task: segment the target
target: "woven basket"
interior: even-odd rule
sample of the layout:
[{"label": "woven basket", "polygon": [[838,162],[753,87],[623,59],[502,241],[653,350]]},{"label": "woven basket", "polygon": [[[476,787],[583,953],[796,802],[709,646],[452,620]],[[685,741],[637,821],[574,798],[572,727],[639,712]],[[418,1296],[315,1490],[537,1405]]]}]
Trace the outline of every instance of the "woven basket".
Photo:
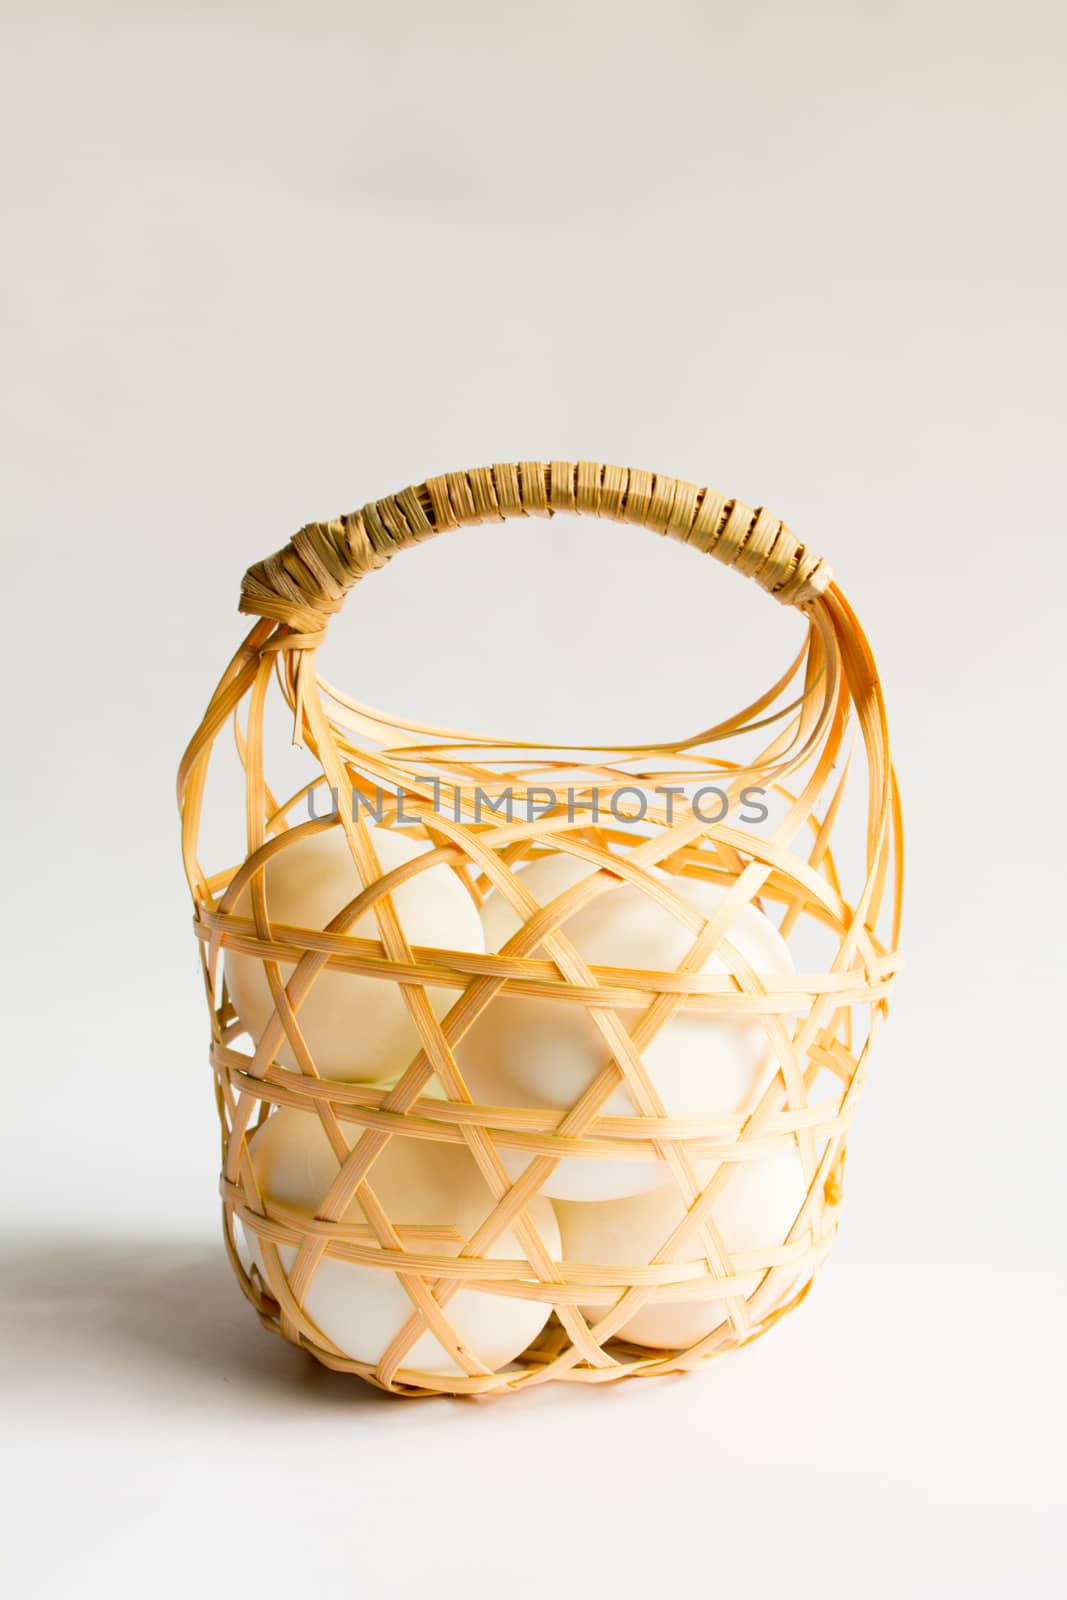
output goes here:
[{"label": "woven basket", "polygon": [[[311,524],[245,576],[239,609],[258,619],[222,677],[181,764],[178,786],[184,856],[210,1014],[211,1057],[222,1136],[222,1211],[227,1253],[262,1323],[323,1361],[397,1394],[493,1394],[555,1379],[595,1383],[689,1369],[756,1338],[803,1298],[838,1229],[847,1133],[894,974],[902,877],[900,814],[881,688],[869,644],[827,566],[768,513],[672,478],[597,463],[497,465],[432,479],[334,522]],[[318,677],[315,652],[349,588],[403,548],[451,527],[560,512],[640,524],[737,569],[807,619],[804,649],[764,695],[722,724],[676,744],[570,752],[415,725],[353,703]],[[674,909],[689,921],[693,947],[674,972],[589,967],[567,937],[565,895],[546,916],[515,872],[548,852],[568,852],[591,864],[584,898],[623,880],[664,899],[663,881],[704,880],[729,889],[725,913],[703,919],[679,895]],[[603,1038],[604,1071],[569,1111],[476,1104],[457,1064],[470,1025],[500,995],[585,1007]],[[621,1155],[659,1161],[686,1214],[657,1252],[628,1267],[553,1259],[527,1210],[559,1160],[608,1161]],[[389,893],[409,873],[393,871],[384,883],[366,819],[342,804],[330,821],[328,791],[402,794],[404,815],[434,848],[418,861],[451,864],[479,903],[491,887],[508,899],[523,927],[502,953],[485,955],[409,946]],[[769,1088],[743,1116],[669,1117],[641,1054],[679,1008],[762,1019],[778,1064]],[[321,1078],[298,1026],[302,997],[326,968],[399,984],[422,1047],[385,1086]],[[486,1219],[459,1252],[435,1259],[426,1239],[396,1231],[374,1193],[374,1163],[391,1139],[465,1144],[487,1184]],[[296,832],[343,827],[365,889],[345,925],[372,906],[380,938],[271,924],[262,867]],[[393,1272],[411,1300],[411,1315],[375,1365],[350,1359],[310,1319],[303,1300],[325,1256]],[[338,1158],[337,1178],[313,1219],[260,1194],[248,1141],[277,1106],[313,1111]],[[744,1159],[788,1147],[801,1160],[806,1197],[790,1228],[753,1258],[731,1259],[716,1225],[716,1208]],[[460,1288],[535,1300],[551,1310],[539,1339],[504,1370],[492,1370],[449,1323],[449,1301]],[[199,842],[209,761],[231,725],[245,777],[245,860],[212,873],[200,867]],[[769,983],[728,953],[731,913],[756,902],[790,939],[810,924],[830,954],[820,970]],[[635,788],[716,783],[733,798],[747,785],[761,785],[779,806],[766,832],[650,804],[636,826]],[[642,1348],[617,1336],[639,1308],[680,1297],[721,1300],[724,1320],[692,1347]],[[270,1023],[247,1048],[222,972],[227,947],[262,960],[276,1005]],[[264,712],[276,703],[317,768],[314,781],[279,801],[265,777]],[[568,804],[509,819],[475,808],[475,795],[510,787],[517,801],[544,783],[569,792]],[[844,886],[830,844],[850,800],[865,808],[865,866]],[[455,1377],[418,1369],[406,1356],[427,1328],[453,1356]],[[487,1259],[494,1240],[512,1228],[524,1259]],[[622,1082],[634,1106],[628,1118],[600,1111]],[[253,1268],[234,1228],[237,1220],[259,1251]],[[252,885],[252,916],[232,909],[243,886]],[[513,1183],[504,1162],[518,1151],[529,1161]],[[724,971],[703,971],[710,951],[727,951]],[[443,1017],[427,996],[443,988],[451,999]],[[359,1225],[344,1220],[354,1198],[363,1206]],[[275,1058],[286,1040],[300,1069]],[[299,964],[286,987],[277,964]],[[307,820],[316,794],[321,822]]]}]

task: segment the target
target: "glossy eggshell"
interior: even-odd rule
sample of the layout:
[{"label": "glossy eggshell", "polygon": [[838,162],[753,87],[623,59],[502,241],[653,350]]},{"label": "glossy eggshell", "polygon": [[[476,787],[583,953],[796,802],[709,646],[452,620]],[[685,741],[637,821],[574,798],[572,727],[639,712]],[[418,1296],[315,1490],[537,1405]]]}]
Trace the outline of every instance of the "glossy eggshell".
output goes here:
[{"label": "glossy eggshell", "polygon": [[[569,1109],[610,1059],[610,1049],[587,1010],[567,1002],[499,995],[491,1002],[457,1046],[457,1058],[471,1094],[479,1103]],[[644,1063],[669,1115],[745,1114],[754,1107],[777,1068],[777,1056],[760,1020],[718,1018],[707,1013],[678,1011],[643,1050]],[[632,885],[619,882],[567,919],[563,931],[587,964],[668,971],[678,967],[696,937],[683,921]],[[657,1188],[664,1183],[664,1167],[657,1159],[611,1159],[571,1157],[563,1159],[542,1188],[552,1198],[591,1200],[616,1198]],[[787,946],[767,915],[747,904],[733,918],[727,937],[756,972],[768,979],[795,971]],[[518,877],[542,906],[596,869],[572,856],[552,854],[520,870]],[[487,949],[497,951],[518,931],[522,921],[501,893],[492,891],[481,910]],[[652,872],[706,917],[718,909],[727,891],[717,884]],[[601,1116],[629,1116],[636,1108],[622,1084],[602,1106]],[[524,1152],[500,1151],[511,1176],[518,1176],[531,1158]],[[729,970],[722,957],[713,954],[702,966],[705,974]],[[625,1027],[634,1028],[642,1010],[618,1011]],[[697,1176],[708,1174],[710,1166],[701,1164]]]},{"label": "glossy eggshell", "polygon": [[[602,1266],[640,1266],[649,1264],[687,1212],[675,1185],[626,1198],[596,1203],[560,1202],[556,1204],[566,1262]],[[727,1252],[757,1252],[782,1245],[804,1202],[806,1190],[800,1160],[794,1148],[737,1164],[714,1208],[713,1221]],[[723,1322],[727,1314],[723,1299],[646,1302],[617,1332],[617,1336],[657,1349],[685,1349],[706,1336]],[[757,1288],[761,1273],[743,1274],[738,1293],[747,1297]],[[609,1308],[604,1304],[582,1307],[591,1324],[604,1317]],[[690,1262],[704,1258],[696,1244],[684,1247],[678,1259]]]},{"label": "glossy eggshell", "polygon": [[[399,985],[392,981],[346,972],[322,970],[296,1014],[320,1077],[373,1084],[399,1075],[421,1046]],[[335,827],[318,834],[303,836],[271,859],[264,870],[268,916],[273,921],[321,931],[363,888],[343,830]],[[393,891],[392,899],[409,944],[464,951],[483,951],[484,940],[478,911],[458,875],[445,863],[428,868]],[[225,955],[226,980],[237,1016],[256,1042],[275,1010],[266,974],[260,960],[228,949]],[[385,828],[373,828],[370,834],[384,872],[415,859],[431,846]],[[460,993],[454,988],[426,987],[435,1015],[443,1017]],[[375,940],[380,935],[374,911],[368,909],[346,933]],[[286,1067],[299,1066],[288,1037],[283,1037],[276,1056]],[[252,916],[251,889],[246,886],[235,903],[234,914]],[[288,982],[294,967],[281,963],[282,980]]]},{"label": "glossy eggshell", "polygon": [[[368,1181],[393,1225],[449,1227],[458,1232],[458,1239],[409,1242],[409,1250],[455,1257],[494,1207],[492,1195],[466,1147],[395,1136],[374,1163]],[[326,1256],[320,1260],[304,1296],[303,1305],[311,1321],[350,1358],[375,1364],[413,1312],[413,1304],[394,1272]],[[276,1111],[250,1141],[249,1156],[263,1195],[314,1215],[336,1178],[340,1166],[317,1115],[285,1108]],[[550,1305],[535,1300],[461,1289],[448,1302],[445,1313],[464,1345],[492,1370],[506,1366],[538,1336],[550,1313]],[[402,1367],[453,1377],[463,1370],[429,1330],[422,1332],[404,1358]],[[550,1257],[559,1259],[559,1226],[549,1201],[537,1196],[527,1210]],[[526,1256],[511,1228],[497,1237],[486,1256],[523,1262]],[[296,1248],[282,1244],[278,1253],[287,1274],[296,1258]],[[361,1222],[364,1213],[354,1199],[346,1210],[345,1221]],[[259,1244],[248,1229],[251,1249],[266,1280]],[[350,1146],[356,1142],[360,1129],[344,1128]],[[535,1278],[528,1266],[519,1276]]]}]

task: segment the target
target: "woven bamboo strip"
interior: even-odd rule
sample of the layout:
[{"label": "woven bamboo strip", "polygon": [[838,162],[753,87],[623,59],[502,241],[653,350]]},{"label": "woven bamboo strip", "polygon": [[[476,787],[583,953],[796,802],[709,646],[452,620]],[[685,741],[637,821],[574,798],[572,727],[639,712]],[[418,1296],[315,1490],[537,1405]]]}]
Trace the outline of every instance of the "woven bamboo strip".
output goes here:
[{"label": "woven bamboo strip", "polygon": [[[881,687],[867,640],[825,563],[770,513],[677,479],[596,462],[499,464],[435,477],[336,520],[311,524],[245,576],[239,608],[259,619],[222,676],[179,770],[182,844],[211,1019],[211,1059],[223,1136],[222,1204],[227,1253],[262,1323],[325,1362],[398,1394],[496,1394],[555,1379],[594,1383],[688,1369],[759,1337],[802,1300],[838,1229],[848,1128],[896,971],[902,877],[901,818]],[[404,549],[449,528],[561,513],[642,525],[734,568],[807,618],[805,649],[753,704],[715,726],[675,741],[592,750],[430,727],[361,705],[319,677],[315,652],[349,589]],[[613,1160],[623,1153],[657,1161],[682,1198],[685,1216],[651,1261],[622,1266],[554,1261],[532,1221],[528,1206],[561,1159]],[[603,1039],[607,1065],[569,1112],[474,1103],[454,1052],[478,1017],[501,995],[584,1008]],[[780,1071],[748,1116],[670,1117],[644,1065],[643,1052],[678,1010],[759,1018]],[[420,1048],[390,1086],[322,1080],[300,1029],[300,1010],[324,970],[399,983]],[[471,1239],[444,1239],[448,1231],[393,1226],[375,1191],[374,1166],[392,1138],[442,1141],[468,1149],[486,1184],[486,1217]],[[375,1366],[349,1360],[311,1321],[303,1304],[320,1262],[331,1256],[394,1273],[410,1298],[411,1316]],[[441,863],[457,870],[478,900],[492,888],[513,906],[522,927],[501,951],[487,956],[409,945],[391,899],[396,888]],[[689,928],[692,945],[674,972],[588,966],[566,936],[567,917],[625,880]],[[262,868],[276,854],[324,826],[342,827],[365,888],[324,930],[272,921]],[[337,1157],[337,1177],[312,1218],[261,1194],[247,1147],[252,1133],[277,1106],[316,1114]],[[716,1229],[716,1207],[740,1165],[788,1146],[799,1154],[808,1195],[785,1239],[732,1259]],[[776,793],[785,811],[768,835],[648,806],[637,830],[593,809],[592,796],[714,777],[732,800],[752,781]],[[448,1317],[458,1288],[540,1301],[554,1311],[541,1339],[505,1371],[495,1372],[464,1346]],[[363,817],[298,820],[317,788],[396,793],[433,847],[415,861],[383,874]],[[754,902],[775,910],[784,935],[808,922],[835,948],[826,968],[768,982],[746,966],[729,940],[732,916]],[[245,859],[208,873],[197,854],[208,764],[228,724],[245,772]],[[721,1302],[725,1320],[690,1349],[650,1353],[618,1336],[642,1304],[688,1299]],[[251,1055],[233,1046],[241,1031],[219,976],[225,949],[263,962],[275,1008]],[[280,801],[266,780],[265,714],[279,693],[321,775]],[[585,793],[574,817],[552,808],[523,820],[479,815],[476,791],[526,793],[546,783]],[[533,856],[556,850],[588,862],[591,874],[547,908],[535,904],[517,873]],[[865,767],[866,863],[862,881],[846,890],[832,850],[834,831]],[[408,1351],[429,1328],[464,1375],[448,1378],[407,1365]],[[721,910],[706,921],[684,896],[685,877],[705,878],[730,890]],[[258,1239],[266,1278],[245,1273],[232,1236],[235,1218]],[[607,1116],[602,1108],[622,1083],[635,1107],[631,1117]],[[523,1258],[489,1259],[487,1252],[510,1228]],[[510,1180],[501,1152],[530,1155],[520,1179]],[[764,748],[740,761],[730,752],[758,735]],[[428,1003],[433,989],[453,997],[442,1019]],[[348,932],[370,911],[377,939]],[[298,1067],[283,1068],[276,1053],[287,1041]],[[700,971],[713,949],[728,971]],[[702,1183],[693,1162],[719,1163]],[[252,914],[234,910],[247,886]],[[278,1246],[296,1251],[286,1272]],[[345,1220],[357,1199],[363,1220]],[[424,1093],[435,1078],[445,1097]]]}]

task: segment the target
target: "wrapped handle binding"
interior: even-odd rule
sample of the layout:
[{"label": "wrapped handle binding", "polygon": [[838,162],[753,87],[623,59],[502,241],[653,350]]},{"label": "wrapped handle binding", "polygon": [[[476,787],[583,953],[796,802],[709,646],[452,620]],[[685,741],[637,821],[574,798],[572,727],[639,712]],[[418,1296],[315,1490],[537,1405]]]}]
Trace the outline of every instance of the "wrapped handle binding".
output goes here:
[{"label": "wrapped handle binding", "polygon": [[[433,478],[336,521],[311,524],[245,576],[240,607],[258,619],[224,671],[178,770],[183,851],[210,1015],[210,1058],[222,1135],[223,1226],[230,1263],[264,1326],[333,1366],[396,1394],[496,1394],[556,1380],[591,1384],[692,1369],[759,1338],[802,1301],[837,1232],[848,1131],[896,972],[903,873],[902,824],[881,681],[863,628],[825,563],[770,514],[673,478],[593,462],[490,466]],[[568,747],[433,728],[355,703],[317,677],[316,648],[349,588],[404,547],[451,527],[560,511],[640,524],[714,556],[805,614],[807,641],[786,672],[734,716],[679,742]],[[322,781],[338,794],[362,784],[404,798],[430,848],[406,868],[383,872],[369,821],[337,811],[364,889],[326,928],[289,926],[272,912],[265,864],[330,822],[304,819],[310,793]],[[549,1246],[531,1209],[562,1164],[636,1159],[656,1162],[685,1219],[633,1262],[575,1260]],[[530,1017],[546,1005],[563,1007],[593,1030],[602,1067],[576,1100],[532,1092],[533,1105],[481,1104],[466,1080],[465,1040],[488,1007],[518,1001]],[[676,966],[631,969],[588,964],[567,933],[573,903],[542,907],[524,884],[523,866],[558,855],[586,862],[583,904],[624,882],[684,922],[693,940]],[[726,1116],[716,1101],[672,1116],[644,1054],[678,1012],[750,1019],[765,1033],[773,1073],[756,1102]],[[483,1179],[493,1207],[459,1254],[441,1255],[406,1237],[375,1190],[379,1162],[393,1139],[463,1147]],[[386,1084],[331,1078],[320,1071],[299,1020],[302,1007],[322,975],[368,977],[397,987],[413,1032]],[[520,923],[504,951],[470,952],[412,944],[391,898],[399,880],[447,861],[477,893],[502,895]],[[309,1295],[320,1269],[349,1264],[393,1275],[411,1307],[391,1342],[368,1359],[319,1324]],[[261,1190],[250,1148],[280,1107],[318,1118],[338,1169],[313,1218]],[[749,1251],[729,1251],[721,1229],[725,1191],[752,1160],[778,1153],[796,1158],[806,1195],[798,1210]],[[654,805],[638,817],[618,814],[613,799],[638,785],[652,795],[709,777],[738,792],[745,781],[771,788],[782,804],[768,833]],[[554,1312],[527,1351],[501,1366],[470,1346],[453,1319],[460,1289],[537,1302]],[[244,774],[244,856],[219,867],[200,861],[201,823],[212,753],[229,727]],[[752,904],[773,918],[782,937],[814,928],[816,971],[759,974],[730,947],[731,923]],[[270,707],[291,709],[317,769],[311,782],[278,796],[267,777]],[[527,796],[539,765],[584,799],[573,815],[480,816],[481,785]],[[230,952],[261,965],[274,1009],[250,1040],[224,976]],[[709,1317],[665,1346],[634,1343],[633,1320],[642,1308],[707,1300]],[[832,836],[854,795],[865,822],[865,850],[846,875],[835,861]],[[725,889],[724,908],[696,927],[685,879]],[[456,1371],[414,1355],[423,1332],[432,1332]],[[428,772],[456,802],[441,810],[426,791]],[[368,1236],[354,1234],[346,1210],[358,1194]],[[376,919],[372,937],[353,932],[362,907]],[[623,1089],[633,1111],[619,1117],[611,1098]],[[492,1247],[511,1228],[506,1262]],[[703,965],[715,949],[723,971]]]},{"label": "wrapped handle binding", "polygon": [[767,511],[677,479],[645,471],[585,461],[577,462],[499,464],[442,475],[378,500],[341,519],[307,524],[284,549],[251,566],[242,583],[240,611],[280,622],[302,634],[319,634],[341,606],[348,590],[368,572],[384,565],[397,551],[450,528],[519,516],[551,516],[559,510],[641,525],[707,553],[753,579],[782,603],[799,607],[826,591],[833,579],[830,567]]}]

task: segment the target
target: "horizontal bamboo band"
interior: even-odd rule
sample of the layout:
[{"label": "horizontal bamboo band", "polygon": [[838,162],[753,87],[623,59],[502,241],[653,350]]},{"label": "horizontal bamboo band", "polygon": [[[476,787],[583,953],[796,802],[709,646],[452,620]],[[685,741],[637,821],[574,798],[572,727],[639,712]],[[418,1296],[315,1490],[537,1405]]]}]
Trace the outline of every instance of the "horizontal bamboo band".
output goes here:
[{"label": "horizontal bamboo band", "polygon": [[284,549],[251,566],[242,583],[240,611],[278,621],[302,633],[318,633],[340,608],[348,590],[370,571],[384,565],[398,550],[451,528],[519,516],[551,516],[559,510],[641,525],[705,552],[757,582],[783,604],[801,605],[825,591],[832,579],[831,569],[771,514],[705,488],[658,474],[591,462],[497,464],[443,475],[374,502],[341,519],[306,524]]},{"label": "horizontal bamboo band", "polygon": [[[312,524],[246,576],[240,607],[258,618],[221,678],[179,769],[183,851],[211,1023],[210,1060],[222,1133],[222,1221],[231,1265],[262,1323],[329,1367],[357,1374],[390,1393],[496,1394],[552,1380],[592,1383],[691,1369],[758,1338],[801,1300],[837,1229],[848,1136],[895,975],[902,876],[900,807],[877,668],[858,619],[823,563],[768,514],[678,480],[620,467],[552,462],[501,465],[437,477],[337,521]],[[432,727],[365,706],[318,677],[314,649],[349,588],[403,547],[453,527],[562,511],[647,526],[752,577],[781,603],[806,607],[804,647],[752,703],[682,741],[569,747]],[[639,1164],[675,1198],[657,1249],[644,1239],[614,1262],[555,1238],[542,1224],[548,1198],[583,1172],[593,1187],[620,1164]],[[707,1101],[684,1110],[659,1092],[652,1047],[684,1019],[751,1031],[767,1069],[737,1110],[724,1110],[710,1075]],[[314,1006],[358,982],[385,988],[403,1005],[406,1033],[384,1084],[333,1078],[312,1034]],[[576,1095],[557,1091],[547,1059],[545,1088],[479,1079],[472,1044],[485,1012],[512,1030],[573,1021],[591,1040],[591,1076]],[[394,894],[435,868],[457,872],[478,905],[492,892],[512,907],[518,930],[502,949],[461,951],[412,941]],[[591,964],[571,938],[573,917],[622,885],[689,933],[666,970]],[[361,887],[322,929],[286,922],[265,874],[269,862],[332,827],[343,828]],[[325,1265],[377,1272],[408,1299],[404,1324],[370,1362],[346,1353],[316,1318],[313,1284]],[[394,1218],[387,1166],[390,1151],[452,1158],[485,1186],[474,1231],[456,1217]],[[687,809],[601,814],[596,797],[634,787],[666,794],[716,773],[735,802],[750,781],[782,803],[767,836]],[[285,1113],[315,1121],[335,1160],[324,1164],[326,1191],[283,1202],[259,1156],[261,1133]],[[211,759],[230,734],[245,778],[242,859],[202,863],[200,836]],[[465,1330],[462,1308],[473,1295],[525,1301],[534,1343],[502,1365]],[[796,1170],[792,1201],[747,1250],[732,1247],[730,1212],[770,1159]],[[798,928],[803,970],[762,972],[748,965],[730,931],[749,906],[771,918],[790,945]],[[539,777],[579,794],[591,807],[482,814],[476,796],[533,795]],[[290,794],[277,793],[269,749],[278,711],[290,714],[308,753]],[[524,868],[558,857],[586,863],[589,874],[546,906],[525,885]],[[273,1006],[265,1023],[243,1014],[230,982],[234,962],[261,969]],[[370,825],[399,826],[402,803],[423,852],[387,871]],[[666,1348],[641,1344],[640,1312],[671,1313],[687,1307]],[[833,837],[854,801],[867,843],[838,869]],[[687,880],[721,892],[717,912],[687,894]],[[418,1365],[425,1332],[449,1358]],[[372,789],[397,800],[374,813]]]}]

